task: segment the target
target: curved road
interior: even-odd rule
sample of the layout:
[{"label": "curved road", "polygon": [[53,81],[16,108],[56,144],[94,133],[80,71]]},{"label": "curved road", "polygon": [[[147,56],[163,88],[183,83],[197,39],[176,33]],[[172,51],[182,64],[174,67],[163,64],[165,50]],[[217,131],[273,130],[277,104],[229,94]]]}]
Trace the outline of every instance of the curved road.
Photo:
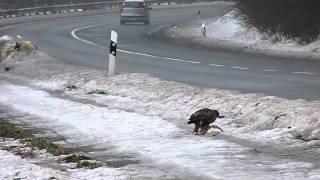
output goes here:
[{"label": "curved road", "polygon": [[209,49],[167,41],[152,35],[152,30],[161,26],[177,24],[196,19],[197,10],[201,10],[202,18],[222,16],[230,10],[230,6],[224,5],[217,6],[189,7],[188,8],[153,10],[151,16],[151,26],[146,26],[138,24],[120,25],[118,14],[111,14],[68,18],[22,24],[15,25],[8,28],[0,28],[2,34],[22,35],[23,38],[33,41],[45,52],[58,59],[68,62],[98,68],[106,68],[110,29],[119,32],[119,47],[122,51],[118,52],[118,59],[117,70],[123,72],[136,72],[147,73],[163,79],[186,83],[202,87],[210,87],[224,89],[233,89],[248,93],[252,92],[294,99],[320,100],[320,61],[289,59],[284,59],[240,53],[235,53],[219,50]]}]

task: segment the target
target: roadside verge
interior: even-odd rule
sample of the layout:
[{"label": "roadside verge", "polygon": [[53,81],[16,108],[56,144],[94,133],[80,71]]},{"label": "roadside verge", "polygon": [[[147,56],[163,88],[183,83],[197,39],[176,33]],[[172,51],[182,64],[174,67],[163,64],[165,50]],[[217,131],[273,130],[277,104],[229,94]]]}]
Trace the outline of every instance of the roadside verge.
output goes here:
[{"label": "roadside verge", "polygon": [[[299,45],[294,42],[289,40],[285,40],[281,42],[276,42],[266,35],[259,33],[256,29],[252,28],[249,29],[243,25],[243,22],[236,17],[234,11],[234,10],[219,18],[214,18],[202,19],[200,18],[197,20],[164,28],[158,31],[160,36],[169,40],[182,42],[213,49],[217,49],[249,53],[266,55],[276,57],[302,59],[311,59],[320,60],[320,40],[307,45]],[[203,22],[206,26],[206,36],[204,37],[201,26],[202,27]]]}]

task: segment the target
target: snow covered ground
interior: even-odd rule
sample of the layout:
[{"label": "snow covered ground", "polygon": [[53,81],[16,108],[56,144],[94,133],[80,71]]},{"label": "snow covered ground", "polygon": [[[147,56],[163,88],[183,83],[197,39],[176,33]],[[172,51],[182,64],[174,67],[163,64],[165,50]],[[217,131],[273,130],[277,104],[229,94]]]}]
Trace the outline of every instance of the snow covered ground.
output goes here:
[{"label": "snow covered ground", "polygon": [[51,179],[67,180],[72,179],[72,180],[85,179],[106,179],[110,180],[115,179],[125,179],[126,177],[125,175],[121,175],[121,172],[114,169],[109,168],[105,167],[101,167],[93,170],[83,169],[78,169],[70,170],[63,172],[56,170],[39,166],[29,162],[26,160],[14,155],[9,152],[0,149],[0,179],[26,179],[30,180]]},{"label": "snow covered ground", "polygon": [[[2,91],[5,92],[0,94],[0,103],[9,106],[18,111],[35,115],[46,121],[47,126],[57,127],[62,126],[67,127],[66,132],[75,129],[93,139],[99,139],[101,144],[113,144],[121,152],[135,152],[143,159],[150,159],[158,166],[162,166],[169,167],[176,172],[180,172],[182,178],[188,172],[192,172],[204,179],[216,178],[229,179],[259,178],[264,179],[270,178],[275,179],[282,179],[284,178],[291,179],[295,178],[300,179],[317,177],[318,171],[315,164],[308,162],[290,160],[290,159],[274,157],[267,154],[251,154],[252,148],[246,147],[220,139],[214,139],[207,137],[194,136],[185,130],[174,124],[156,116],[149,116],[132,112],[128,112],[117,109],[111,109],[95,105],[62,99],[51,95],[44,91],[0,81]],[[57,172],[38,167],[22,161],[18,158],[13,158],[13,167],[18,167],[17,164],[22,163],[21,172],[26,168],[34,169],[37,171],[41,169],[39,177],[56,174]],[[94,173],[90,172],[88,176],[84,173],[74,172],[77,177],[92,176],[97,177]],[[29,172],[25,175],[32,178],[39,175]],[[4,157],[12,158],[6,152]],[[102,169],[97,169],[94,171],[101,173]],[[227,169],[229,174],[224,174]],[[105,177],[106,173],[101,176]]]},{"label": "snow covered ground", "polygon": [[[294,42],[287,40],[275,43],[266,35],[259,33],[255,28],[247,28],[244,24],[241,19],[237,18],[236,11],[234,10],[219,18],[203,19],[199,18],[198,20],[184,24],[174,26],[165,31],[166,35],[173,39],[178,39],[191,42],[205,46],[210,47],[234,50],[238,50],[246,52],[263,54],[281,57],[307,58],[314,59],[320,59],[320,40],[304,46],[298,45]],[[203,37],[202,31],[201,27],[202,23],[206,23],[207,37]]]},{"label": "snow covered ground", "polygon": [[[37,117],[37,121],[26,118],[23,121],[32,125],[53,129],[75,142],[85,139],[95,142],[102,147],[112,144],[115,152],[132,154],[141,161],[141,165],[131,165],[117,169],[96,170],[86,172],[92,177],[99,178],[100,170],[116,177],[125,177],[130,173],[135,177],[156,177],[160,179],[173,179],[178,177],[182,179],[216,179],[320,179],[319,153],[320,123],[320,101],[290,100],[258,94],[244,94],[234,91],[225,91],[214,89],[202,89],[183,84],[165,81],[142,74],[118,74],[114,76],[108,76],[103,71],[77,66],[64,64],[42,53],[5,61],[0,64],[0,105],[11,110],[9,113],[19,112]],[[186,122],[191,113],[203,107],[218,109],[225,118],[217,120],[217,124],[226,131],[217,136],[195,136],[191,134],[193,127],[187,127]],[[22,169],[34,166],[18,158],[16,163],[23,163]],[[51,170],[43,169],[43,177],[51,175]],[[69,177],[87,177],[76,172]],[[64,176],[64,173],[52,171],[53,174]],[[150,165],[157,167],[158,171],[150,170]],[[12,158],[9,154],[2,152],[4,157]],[[5,67],[10,67],[9,71],[5,71]],[[16,166],[13,162],[11,167]]]}]

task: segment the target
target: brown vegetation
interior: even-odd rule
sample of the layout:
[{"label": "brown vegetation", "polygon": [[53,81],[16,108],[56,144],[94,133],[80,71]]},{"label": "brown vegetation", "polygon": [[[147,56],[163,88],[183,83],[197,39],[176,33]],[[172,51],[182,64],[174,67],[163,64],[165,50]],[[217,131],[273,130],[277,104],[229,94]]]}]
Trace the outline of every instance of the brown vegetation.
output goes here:
[{"label": "brown vegetation", "polygon": [[76,163],[76,168],[86,168],[93,169],[101,166],[100,162],[96,161],[89,157],[81,154],[70,154],[72,153],[70,149],[59,147],[59,146],[48,141],[44,138],[35,137],[30,131],[19,127],[1,118],[0,119],[0,137],[7,138],[11,138],[20,140],[26,144],[26,146],[20,147],[15,147],[13,148],[7,147],[7,150],[13,151],[13,153],[22,157],[30,157],[30,158],[34,157],[35,153],[34,149],[36,148],[41,149],[45,149],[49,153],[56,156],[67,155],[66,157],[62,158],[62,161],[68,163]]},{"label": "brown vegetation", "polygon": [[45,149],[51,154],[56,155],[54,156],[65,155],[72,153],[69,149],[63,148],[50,142],[49,142],[43,138],[36,137],[29,131],[19,127],[0,118],[0,137],[11,138],[17,139],[21,140],[31,147],[36,147],[40,149]]}]

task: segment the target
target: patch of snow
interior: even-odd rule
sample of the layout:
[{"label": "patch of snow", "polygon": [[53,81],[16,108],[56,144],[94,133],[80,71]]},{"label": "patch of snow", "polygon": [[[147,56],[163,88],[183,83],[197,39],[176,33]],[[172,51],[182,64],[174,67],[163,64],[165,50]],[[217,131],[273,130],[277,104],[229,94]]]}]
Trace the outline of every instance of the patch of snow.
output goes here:
[{"label": "patch of snow", "polygon": [[9,36],[7,35],[3,35],[5,36],[0,37],[0,41],[9,41],[13,39]]},{"label": "patch of snow", "polygon": [[103,167],[97,168],[92,170],[90,169],[69,169],[65,172],[63,172],[56,170],[39,166],[29,162],[25,159],[23,159],[18,156],[14,155],[9,152],[0,149],[0,179],[48,179],[52,178],[64,180],[71,180],[100,179],[117,180],[124,179],[128,176],[120,174],[121,172],[111,168]]},{"label": "patch of snow", "polygon": [[3,150],[0,150],[0,179],[48,179],[52,177],[54,177],[60,179],[67,179],[67,175],[55,170],[38,166],[28,162],[28,161],[23,159],[8,152]]},{"label": "patch of snow", "polygon": [[246,29],[241,23],[238,19],[234,18],[233,15],[234,12],[230,12],[217,20],[208,25],[207,28],[208,34],[207,32],[208,37],[212,37],[220,39],[226,39],[234,37],[241,33],[242,33],[247,30]]}]

